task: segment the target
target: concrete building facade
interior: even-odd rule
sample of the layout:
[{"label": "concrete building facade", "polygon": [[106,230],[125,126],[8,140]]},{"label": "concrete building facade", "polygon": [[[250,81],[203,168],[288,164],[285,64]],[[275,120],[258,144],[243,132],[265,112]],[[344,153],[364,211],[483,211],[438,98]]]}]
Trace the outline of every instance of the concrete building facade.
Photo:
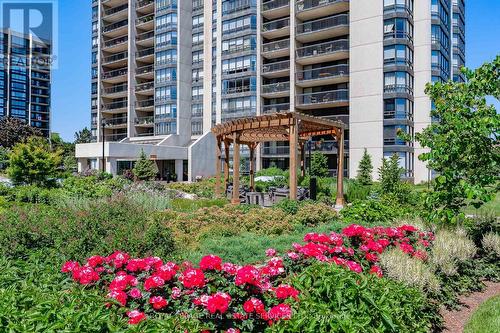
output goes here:
[{"label": "concrete building facade", "polygon": [[7,29],[9,30],[0,30],[0,54],[3,58],[0,62],[0,118],[7,117],[17,118],[40,130],[43,135],[48,137],[50,133],[51,78],[51,42],[37,39],[32,35],[26,35]]},{"label": "concrete building facade", "polygon": [[[196,145],[207,147],[193,162],[184,152],[172,161],[153,153],[159,164],[168,164],[161,173],[174,172],[179,175],[181,170],[191,180],[198,174],[190,166],[204,164],[202,175],[215,174],[210,129],[216,124],[232,119],[291,110],[342,121],[350,126],[346,132],[344,174],[355,178],[358,165],[365,148],[372,157],[375,177],[382,160],[396,153],[405,172],[405,178],[418,183],[429,179],[430,172],[417,156],[425,150],[413,143],[404,142],[398,135],[401,131],[412,135],[431,124],[432,103],[424,91],[426,82],[464,80],[458,69],[465,64],[465,0],[380,0],[374,1],[348,0],[94,0],[92,128],[96,141],[131,145],[130,153],[108,154],[121,164],[130,166],[138,149],[147,145],[198,151]],[[286,143],[263,143],[257,154],[257,168],[272,166],[288,168],[288,147]],[[332,137],[315,137],[304,149],[322,152],[327,155],[330,173],[335,175],[337,167],[337,144]],[[92,165],[97,167],[102,155],[97,146],[79,155],[81,166]]]}]

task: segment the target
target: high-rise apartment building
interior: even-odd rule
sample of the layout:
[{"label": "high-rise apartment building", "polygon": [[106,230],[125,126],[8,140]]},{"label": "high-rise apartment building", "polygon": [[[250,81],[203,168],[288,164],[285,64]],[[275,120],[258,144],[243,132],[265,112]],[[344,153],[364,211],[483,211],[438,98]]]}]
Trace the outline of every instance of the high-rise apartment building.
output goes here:
[{"label": "high-rise apartment building", "polygon": [[50,103],[51,63],[50,59],[51,51],[49,42],[40,40],[31,35],[26,35],[10,30],[1,30],[0,35],[0,54],[2,58],[0,62],[0,117],[11,117],[20,119],[41,131],[44,136],[49,136],[50,128]]},{"label": "high-rise apartment building", "polygon": [[[464,0],[379,0],[375,1],[345,0],[93,0],[93,46],[92,129],[97,143],[76,149],[82,163],[96,167],[103,147],[107,171],[117,172],[130,167],[142,148],[157,160],[161,174],[182,172],[191,179],[197,175],[213,174],[213,139],[209,132],[214,124],[233,119],[275,112],[294,111],[341,121],[347,124],[345,174],[354,177],[364,149],[371,154],[376,171],[383,158],[396,153],[408,179],[418,182],[428,180],[431,171],[417,157],[424,149],[400,139],[398,133],[414,134],[430,124],[432,104],[424,91],[426,82],[464,79],[457,69],[464,65]],[[288,167],[288,148],[286,143],[263,143],[257,155],[257,167]],[[337,167],[337,144],[331,136],[316,137],[306,148],[323,152],[328,156],[329,169],[334,173]]]}]

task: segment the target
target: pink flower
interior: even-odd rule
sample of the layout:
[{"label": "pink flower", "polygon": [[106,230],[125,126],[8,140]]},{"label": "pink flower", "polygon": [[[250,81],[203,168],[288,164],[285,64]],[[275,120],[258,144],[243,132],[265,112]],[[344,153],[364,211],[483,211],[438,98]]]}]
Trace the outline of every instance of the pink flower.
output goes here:
[{"label": "pink flower", "polygon": [[376,276],[381,277],[383,276],[382,270],[378,266],[374,265],[375,266],[372,266],[370,270],[370,274],[375,274]]},{"label": "pink flower", "polygon": [[151,289],[160,287],[164,285],[166,283],[165,282],[161,277],[157,275],[154,275],[147,278],[144,283],[144,288],[147,292],[148,291]]},{"label": "pink flower", "polygon": [[122,291],[111,291],[107,294],[107,298],[115,299],[117,301],[123,306],[125,306],[127,302],[127,294]]},{"label": "pink flower", "polygon": [[283,284],[283,285],[278,286],[274,291],[278,299],[286,299],[290,297],[297,299],[299,292],[294,288],[292,286]]},{"label": "pink flower", "polygon": [[362,236],[367,230],[365,227],[359,225],[353,224],[343,229],[342,232],[345,236],[350,237]]},{"label": "pink flower", "polygon": [[144,260],[148,266],[150,266],[154,268],[154,269],[158,269],[162,264],[163,266],[163,261],[158,257],[147,257],[149,258],[145,258]]},{"label": "pink flower", "polygon": [[419,230],[415,227],[410,225],[403,225],[399,227],[400,230],[408,232],[414,232]]},{"label": "pink flower", "polygon": [[178,299],[181,295],[181,290],[179,288],[175,287],[174,287],[173,286],[171,295],[172,299]]},{"label": "pink flower", "polygon": [[117,268],[121,268],[127,262],[130,257],[127,253],[117,251],[113,253],[113,254],[106,258],[106,261],[111,262],[114,267]]},{"label": "pink flower", "polygon": [[265,312],[265,307],[262,301],[256,298],[252,298],[248,300],[243,304],[243,308],[245,312],[250,313],[257,312],[255,313],[261,314]]},{"label": "pink flower", "polygon": [[425,261],[427,258],[427,253],[424,251],[418,250],[413,253],[413,256],[423,261]]},{"label": "pink flower", "polygon": [[154,309],[156,310],[160,310],[166,307],[168,304],[167,300],[166,300],[161,296],[154,296],[150,298],[149,303],[152,304]]},{"label": "pink flower", "polygon": [[91,256],[87,261],[87,265],[93,268],[94,268],[99,265],[101,265],[105,262],[105,258],[101,256]]},{"label": "pink flower", "polygon": [[74,261],[66,261],[62,267],[61,272],[65,273],[74,272],[72,271],[77,270],[80,268],[80,264],[78,262]]},{"label": "pink flower", "polygon": [[169,281],[176,275],[177,271],[179,268],[175,263],[171,262],[167,262],[166,264],[158,266],[156,271],[156,275],[160,276],[164,281]]},{"label": "pink flower", "polygon": [[305,256],[312,257],[316,257],[324,254],[324,252],[328,250],[328,246],[321,244],[312,243],[308,243],[302,247],[299,251],[299,252],[304,254]]},{"label": "pink flower", "polygon": [[292,312],[291,308],[289,305],[285,304],[280,304],[278,305],[273,307],[269,310],[268,315],[268,319],[276,321],[282,319],[287,320],[291,318]]},{"label": "pink flower", "polygon": [[299,255],[295,252],[288,252],[287,255],[291,260],[295,260],[299,259]]},{"label": "pink flower", "polygon": [[212,314],[216,313],[217,311],[221,314],[225,314],[227,310],[231,301],[231,298],[229,294],[220,292],[217,292],[217,293],[213,295],[208,299],[207,306],[207,310]]},{"label": "pink flower", "polygon": [[129,291],[129,294],[132,298],[137,299],[142,297],[142,295],[141,291],[137,288],[134,288]]},{"label": "pink flower", "polygon": [[240,267],[237,265],[230,263],[224,263],[222,266],[222,270],[228,274],[231,275],[235,275]]},{"label": "pink flower", "polygon": [[414,252],[414,248],[409,244],[405,243],[401,243],[400,242],[399,247],[403,252],[408,253],[412,253]]},{"label": "pink flower", "polygon": [[137,272],[146,271],[150,269],[150,265],[148,264],[146,260],[142,259],[130,259],[127,264],[126,269],[131,272]]},{"label": "pink flower", "polygon": [[235,284],[238,286],[245,284],[254,285],[254,286],[258,286],[261,278],[258,270],[253,266],[248,265],[243,267],[238,270],[236,275]]},{"label": "pink flower", "polygon": [[146,319],[146,315],[143,313],[137,310],[135,310],[127,312],[127,317],[128,315],[129,319],[128,323],[131,324],[137,324]]},{"label": "pink flower", "polygon": [[97,281],[99,280],[99,275],[93,268],[88,266],[84,266],[79,269],[74,269],[72,273],[73,273],[73,279],[83,285],[87,285]]},{"label": "pink flower", "polygon": [[370,261],[371,262],[377,262],[379,259],[377,255],[373,253],[369,252],[368,251],[365,255],[366,260]]},{"label": "pink flower", "polygon": [[362,266],[357,263],[353,261],[347,261],[346,265],[350,270],[355,272],[357,273],[361,273],[362,271]]},{"label": "pink flower", "polygon": [[205,276],[202,270],[198,269],[186,269],[188,270],[184,271],[181,277],[182,282],[185,288],[195,288],[197,287],[200,288],[204,286],[205,284]]},{"label": "pink flower", "polygon": [[265,267],[262,268],[262,272],[264,275],[275,276],[279,275],[283,273],[284,273],[284,269],[283,262],[282,258],[278,257],[274,257],[267,262]]},{"label": "pink flower", "polygon": [[274,257],[277,253],[277,251],[275,250],[276,249],[270,248],[266,250],[265,253],[267,257]]},{"label": "pink flower", "polygon": [[235,328],[230,328],[225,332],[228,333],[240,333],[240,330]]},{"label": "pink flower", "polygon": [[202,258],[199,265],[201,270],[205,271],[210,270],[217,270],[217,271],[221,270],[222,260],[220,257],[213,255],[207,255]]}]

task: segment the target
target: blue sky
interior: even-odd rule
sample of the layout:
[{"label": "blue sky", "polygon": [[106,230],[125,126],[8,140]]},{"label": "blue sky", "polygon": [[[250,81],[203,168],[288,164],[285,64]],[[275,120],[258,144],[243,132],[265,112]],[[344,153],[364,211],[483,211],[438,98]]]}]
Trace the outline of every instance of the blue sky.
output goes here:
[{"label": "blue sky", "polygon": [[[59,68],[53,71],[52,102],[52,128],[54,132],[60,133],[65,140],[72,141],[74,132],[90,125],[90,85],[91,5],[89,0],[59,0]],[[474,69],[486,61],[491,60],[500,52],[500,0],[466,0],[466,46],[467,66]],[[418,0],[414,2],[418,4]]]}]

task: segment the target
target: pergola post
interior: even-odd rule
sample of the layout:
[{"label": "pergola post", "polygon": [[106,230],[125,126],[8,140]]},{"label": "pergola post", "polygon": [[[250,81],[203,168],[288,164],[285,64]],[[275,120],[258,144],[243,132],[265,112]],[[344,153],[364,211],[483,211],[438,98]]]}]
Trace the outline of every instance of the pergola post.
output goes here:
[{"label": "pergola post", "polygon": [[255,160],[254,162],[255,156],[255,150],[257,146],[258,145],[254,143],[248,145],[250,153],[250,168],[249,172],[250,176],[250,189],[253,193],[255,190]]},{"label": "pergola post", "polygon": [[340,128],[337,132],[338,153],[337,174],[337,186],[336,207],[343,207],[345,203],[343,190],[344,166],[344,129]]},{"label": "pergola post", "polygon": [[240,154],[240,150],[239,133],[235,133],[234,135],[233,158],[233,184],[232,201],[231,199],[232,204],[240,204],[239,191],[239,184]]},{"label": "pergola post", "polygon": [[220,178],[221,164],[221,138],[217,136],[216,155],[216,182],[215,195],[216,197],[220,197],[221,193],[221,182]]},{"label": "pergola post", "polygon": [[298,148],[298,120],[294,118],[292,123],[289,128],[289,139],[290,155],[289,180],[290,200],[297,200],[297,170]]},{"label": "pergola post", "polygon": [[224,193],[226,193],[229,181],[230,173],[230,163],[229,159],[230,155],[230,149],[231,141],[225,138],[224,143],[224,154],[225,152],[224,158],[225,156],[224,163],[224,184],[223,182],[224,188]]}]

